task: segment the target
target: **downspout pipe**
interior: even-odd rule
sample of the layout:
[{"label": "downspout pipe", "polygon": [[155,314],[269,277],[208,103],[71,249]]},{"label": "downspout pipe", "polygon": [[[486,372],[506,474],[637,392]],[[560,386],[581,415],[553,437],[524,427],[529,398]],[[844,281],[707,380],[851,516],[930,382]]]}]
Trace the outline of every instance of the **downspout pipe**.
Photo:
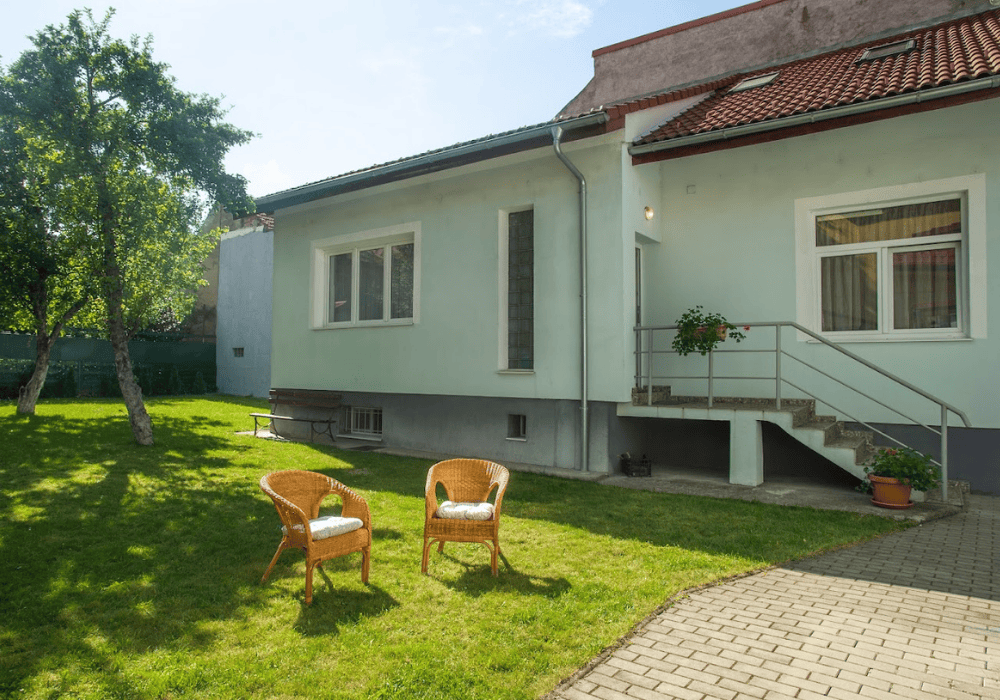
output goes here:
[{"label": "downspout pipe", "polygon": [[588,385],[588,349],[587,258],[588,241],[587,232],[587,185],[583,175],[561,150],[561,141],[564,129],[560,126],[553,126],[551,130],[553,147],[556,155],[579,182],[580,294],[581,302],[580,313],[581,321],[580,352],[581,360],[580,383],[581,387],[580,424],[580,440],[581,472],[589,472]]}]

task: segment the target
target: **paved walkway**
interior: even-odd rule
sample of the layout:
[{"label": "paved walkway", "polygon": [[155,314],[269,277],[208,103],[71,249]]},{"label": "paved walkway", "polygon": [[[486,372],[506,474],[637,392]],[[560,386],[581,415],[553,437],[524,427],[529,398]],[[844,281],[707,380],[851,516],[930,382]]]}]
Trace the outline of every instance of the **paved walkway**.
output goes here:
[{"label": "paved walkway", "polygon": [[689,593],[643,623],[616,649],[595,660],[548,696],[562,700],[749,700],[812,700],[817,698],[1000,699],[1000,498],[970,495],[967,510],[853,548],[836,551]]}]

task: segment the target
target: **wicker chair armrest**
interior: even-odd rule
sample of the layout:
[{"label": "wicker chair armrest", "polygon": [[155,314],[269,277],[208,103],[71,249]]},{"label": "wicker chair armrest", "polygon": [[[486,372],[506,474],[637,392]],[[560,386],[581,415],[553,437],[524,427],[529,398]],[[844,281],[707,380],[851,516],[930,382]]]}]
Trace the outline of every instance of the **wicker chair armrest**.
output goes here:
[{"label": "wicker chair armrest", "polygon": [[491,490],[496,486],[496,496],[494,504],[494,509],[495,517],[498,519],[500,515],[502,505],[502,501],[508,484],[508,478],[506,474],[498,474],[494,479],[491,485]]},{"label": "wicker chair armrest", "polygon": [[356,496],[352,498],[344,496],[342,512],[343,517],[352,517],[360,519],[366,529],[371,529],[371,516],[369,507],[367,503],[363,498]]},{"label": "wicker chair armrest", "polygon": [[[425,512],[428,519],[432,517],[437,512],[439,505],[437,497],[437,486],[444,483],[439,479],[434,478],[432,473],[429,472],[425,488]],[[447,494],[447,485],[444,485]]]},{"label": "wicker chair armrest", "polygon": [[268,491],[268,495],[272,498],[278,511],[282,523],[288,530],[286,536],[291,533],[291,529],[296,525],[301,525],[305,534],[307,539],[311,541],[311,531],[309,525],[309,517],[300,507],[276,493],[272,491]]},{"label": "wicker chair armrest", "polygon": [[371,530],[371,516],[369,507],[365,499],[348,487],[341,483],[331,478],[331,489],[328,495],[334,494],[339,496],[342,501],[342,517],[353,517],[361,520],[365,529]]}]

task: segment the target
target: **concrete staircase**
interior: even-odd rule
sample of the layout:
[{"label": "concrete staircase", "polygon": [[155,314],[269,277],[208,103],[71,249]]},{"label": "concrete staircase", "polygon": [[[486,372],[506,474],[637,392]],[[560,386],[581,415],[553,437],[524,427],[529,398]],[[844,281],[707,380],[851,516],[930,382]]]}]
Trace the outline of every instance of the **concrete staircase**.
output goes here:
[{"label": "concrete staircase", "polygon": [[[774,399],[763,399],[736,397],[714,397],[710,408],[706,397],[672,395],[669,386],[653,386],[653,403],[649,404],[646,390],[632,389],[632,405],[647,415],[649,410],[662,417],[714,420],[730,420],[735,424],[733,417],[752,417],[758,420],[766,420],[778,426],[801,443],[859,479],[864,477],[864,465],[875,453],[872,432],[847,430],[843,422],[835,416],[816,414],[814,400],[784,399],[779,410]],[[640,415],[628,410],[618,412],[624,415]]]}]

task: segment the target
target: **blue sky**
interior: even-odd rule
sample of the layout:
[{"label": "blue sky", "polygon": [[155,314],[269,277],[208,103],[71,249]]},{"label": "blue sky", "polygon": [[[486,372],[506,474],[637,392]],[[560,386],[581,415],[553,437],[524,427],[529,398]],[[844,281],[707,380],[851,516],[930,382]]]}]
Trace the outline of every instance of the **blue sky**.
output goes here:
[{"label": "blue sky", "polygon": [[592,50],[747,3],[728,0],[500,0],[486,1],[312,0],[118,0],[112,4],[41,0],[6,7],[0,29],[0,62],[6,67],[30,46],[29,37],[48,24],[61,24],[73,9],[89,6],[99,19],[110,6],[117,10],[109,31],[117,38],[152,35],[154,58],[169,65],[181,90],[223,97],[231,123],[260,135],[250,143],[230,152],[226,167],[248,178],[250,193],[258,196],[439,147],[549,120],[593,77]]}]

